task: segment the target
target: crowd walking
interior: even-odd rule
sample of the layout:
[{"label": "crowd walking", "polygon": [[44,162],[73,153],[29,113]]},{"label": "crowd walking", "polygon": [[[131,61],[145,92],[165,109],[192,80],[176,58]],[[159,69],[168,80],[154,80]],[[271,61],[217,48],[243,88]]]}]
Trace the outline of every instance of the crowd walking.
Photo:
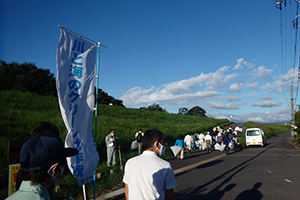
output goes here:
[{"label": "crowd walking", "polygon": [[[224,151],[224,153],[228,156],[230,151],[235,151],[238,149],[239,145],[238,135],[238,131],[232,130],[234,129],[230,126],[226,129],[220,128],[222,127],[217,126],[212,129],[210,129],[204,134],[201,132],[197,132],[193,133],[189,132],[185,135],[183,141],[181,135],[179,135],[174,145],[175,146],[179,146],[183,149],[176,155],[175,155],[178,159],[182,160],[184,157],[184,152],[190,153],[193,150],[201,150],[209,152],[207,153],[214,151]],[[179,144],[180,141],[180,146]]]}]

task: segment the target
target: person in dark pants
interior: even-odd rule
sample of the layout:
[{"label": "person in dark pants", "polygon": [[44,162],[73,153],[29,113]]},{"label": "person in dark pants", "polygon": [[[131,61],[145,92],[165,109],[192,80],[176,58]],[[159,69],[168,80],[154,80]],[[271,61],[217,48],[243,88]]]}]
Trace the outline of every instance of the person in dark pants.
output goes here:
[{"label": "person in dark pants", "polygon": [[230,135],[229,137],[229,132],[226,131],[225,135],[224,135],[222,140],[223,144],[227,145],[225,147],[225,152],[227,156],[229,153],[229,144],[231,140]]}]

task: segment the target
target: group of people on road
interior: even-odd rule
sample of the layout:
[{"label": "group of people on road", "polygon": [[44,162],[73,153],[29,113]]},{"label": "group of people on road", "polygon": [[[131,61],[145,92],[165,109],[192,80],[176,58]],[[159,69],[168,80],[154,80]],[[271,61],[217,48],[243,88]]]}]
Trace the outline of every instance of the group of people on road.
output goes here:
[{"label": "group of people on road", "polygon": [[211,129],[209,129],[205,134],[197,132],[193,134],[193,133],[189,132],[186,134],[184,138],[180,134],[175,142],[175,146],[179,146],[183,149],[177,154],[178,159],[182,160],[184,158],[184,154],[185,150],[189,153],[192,150],[205,150],[208,152],[210,152],[214,150],[225,151],[226,155],[228,155],[230,149],[235,150],[233,151],[237,150],[239,142],[238,141],[238,134],[237,136],[238,131],[234,130],[230,125],[227,130],[223,129],[218,126]]}]

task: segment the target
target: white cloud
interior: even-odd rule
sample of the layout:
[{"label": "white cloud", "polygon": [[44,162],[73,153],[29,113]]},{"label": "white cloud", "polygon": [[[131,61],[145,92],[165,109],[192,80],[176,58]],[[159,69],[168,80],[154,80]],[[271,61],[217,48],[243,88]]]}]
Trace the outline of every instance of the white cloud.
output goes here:
[{"label": "white cloud", "polygon": [[[221,93],[213,90],[221,89],[231,80],[241,75],[237,73],[226,74],[230,67],[224,66],[219,69],[215,72],[206,74],[201,73],[198,77],[191,77],[191,78],[165,84],[158,88],[156,88],[153,86],[149,89],[143,89],[139,87],[135,87],[129,90],[120,98],[123,102],[125,106],[134,106],[132,107],[144,106],[148,104],[157,103],[172,105],[176,105],[188,103],[195,103],[204,102],[208,100],[221,98]],[[195,90],[199,90],[193,93],[191,90]],[[200,90],[201,86],[204,89]]]},{"label": "white cloud", "polygon": [[237,82],[235,83],[230,85],[227,90],[229,93],[240,92],[241,91],[243,87],[243,83],[239,82]]},{"label": "white cloud", "polygon": [[253,70],[254,74],[255,74],[253,78],[255,81],[264,80],[269,80],[273,78],[269,75],[271,74],[273,70],[271,69],[267,69],[263,66],[258,67],[257,69]]},{"label": "white cloud", "polygon": [[279,109],[275,111],[257,112],[253,112],[245,114],[237,114],[239,115],[232,114],[228,114],[226,115],[218,113],[211,117],[224,119],[225,118],[230,119],[234,122],[242,122],[251,121],[259,123],[282,123],[291,122],[290,111],[288,108],[279,108]]},{"label": "white cloud", "polygon": [[297,70],[299,70],[295,68],[295,70],[291,69],[290,69],[288,73],[280,76],[279,79],[280,80],[275,80],[274,82],[268,83],[265,85],[261,86],[261,89],[268,90],[268,92],[279,93],[279,94],[284,92],[290,89],[290,86],[293,84],[293,78],[295,82],[297,79],[298,74]]},{"label": "white cloud", "polygon": [[221,93],[214,91],[199,91],[195,93],[174,94],[162,92],[163,91],[157,90],[153,91],[154,88],[153,88],[146,90],[142,90],[141,88],[137,87],[135,88],[131,88],[133,89],[127,91],[121,98],[125,106],[134,107],[138,107],[147,105],[155,103],[160,104],[175,105],[188,104],[192,103],[194,104],[202,102],[208,101],[211,99],[218,99],[221,97]]},{"label": "white cloud", "polygon": [[272,100],[272,97],[266,95],[262,97],[260,102],[255,102],[251,104],[251,106],[256,107],[270,107],[268,108],[275,107],[280,107],[282,103],[283,102],[276,102]]},{"label": "white cloud", "polygon": [[244,65],[245,66],[249,68],[253,68],[254,66],[254,64],[244,61],[244,58],[240,58],[237,60],[237,64],[234,66],[233,70],[238,70],[243,69]]},{"label": "white cloud", "polygon": [[246,85],[247,86],[253,90],[258,90],[259,87],[257,86],[258,82],[254,82]]},{"label": "white cloud", "polygon": [[298,74],[298,69],[297,68],[291,69],[290,69],[287,74],[283,75],[279,78],[281,80],[276,82],[280,82],[276,84],[280,85],[278,84],[280,84],[284,86],[288,86],[292,84],[293,80],[296,81],[298,77],[297,78]]},{"label": "white cloud", "polygon": [[230,96],[226,98],[226,101],[230,102],[233,101],[240,101],[240,98],[237,96]]},{"label": "white cloud", "polygon": [[288,109],[280,109],[276,111],[268,111],[260,113],[257,112],[253,113],[249,113],[251,114],[247,117],[247,121],[252,121],[262,123],[279,123],[286,122],[290,121],[290,110]]},{"label": "white cloud", "polygon": [[[208,73],[202,73],[198,76],[193,77],[168,83],[158,86],[151,86],[148,88],[134,87],[130,89],[120,98],[126,107],[138,107],[147,106],[156,103],[169,110],[175,111],[182,107],[186,107],[190,108],[200,104],[202,108],[206,110],[208,116],[226,118],[231,119],[236,122],[243,122],[251,120],[256,122],[267,123],[281,121],[288,121],[289,115],[286,110],[283,114],[279,112],[280,106],[284,103],[276,98],[276,102],[272,98],[273,93],[277,93],[282,92],[282,82],[289,83],[293,74],[291,70],[285,75],[278,77],[274,77],[274,81],[261,86],[261,80],[268,76],[268,80],[272,80],[271,77],[272,70],[266,68],[261,66],[250,73],[249,70],[242,73],[233,73],[232,69],[228,66],[223,66],[214,72]],[[241,66],[250,68],[252,65],[242,59],[237,60],[240,65],[234,67],[237,69]],[[273,111],[250,113],[256,109],[278,109],[277,111]],[[226,89],[228,93],[236,93],[242,91],[241,96],[237,95],[227,95],[224,97]],[[239,113],[247,113],[245,114],[229,114],[234,110]],[[258,88],[265,90],[264,93],[259,92]],[[256,90],[252,93],[250,89]],[[258,97],[260,100],[255,102]],[[257,80],[250,83],[251,80]],[[225,99],[228,103],[224,103]],[[251,74],[254,75],[251,79]],[[248,114],[246,110],[250,111]]]},{"label": "white cloud", "polygon": [[239,104],[235,103],[226,104],[219,102],[220,103],[216,102],[213,102],[211,101],[207,103],[208,106],[212,108],[219,109],[231,110],[232,109],[239,109]]},{"label": "white cloud", "polygon": [[213,73],[205,74],[201,73],[199,76],[170,83],[166,84],[162,86],[161,92],[166,94],[170,94],[170,93],[175,95],[184,93],[201,86],[206,86],[206,88],[202,89],[206,91],[219,89],[225,86],[228,81],[233,79],[239,76],[241,74],[235,73],[237,74],[231,74],[227,75],[226,73],[230,67],[226,66],[224,66],[217,70],[217,71]]},{"label": "white cloud", "polygon": [[251,104],[251,106],[256,107],[270,107],[268,108],[275,107],[280,107],[282,103],[283,102],[276,102],[271,100],[265,99],[263,99],[263,100],[259,102],[255,102]]},{"label": "white cloud", "polygon": [[265,95],[267,96],[263,96],[261,99],[263,100],[261,101],[272,100],[272,97]]}]

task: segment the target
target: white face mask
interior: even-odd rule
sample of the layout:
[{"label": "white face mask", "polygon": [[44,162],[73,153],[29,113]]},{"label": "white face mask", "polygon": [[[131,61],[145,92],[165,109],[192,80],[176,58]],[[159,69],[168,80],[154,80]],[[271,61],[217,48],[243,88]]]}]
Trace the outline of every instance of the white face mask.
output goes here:
[{"label": "white face mask", "polygon": [[165,146],[163,145],[158,142],[161,146],[160,150],[158,147],[156,147],[159,151],[159,156],[160,156],[164,155],[165,151]]},{"label": "white face mask", "polygon": [[[58,183],[60,180],[64,171],[64,166],[60,165],[62,164],[57,163],[53,165],[53,167],[52,165],[48,171],[48,173],[53,181],[54,183],[53,189],[54,188],[58,185]],[[54,174],[53,174],[51,169],[55,166],[57,166],[55,165],[59,164],[58,166],[60,170],[61,173],[59,178],[56,178]]]}]

